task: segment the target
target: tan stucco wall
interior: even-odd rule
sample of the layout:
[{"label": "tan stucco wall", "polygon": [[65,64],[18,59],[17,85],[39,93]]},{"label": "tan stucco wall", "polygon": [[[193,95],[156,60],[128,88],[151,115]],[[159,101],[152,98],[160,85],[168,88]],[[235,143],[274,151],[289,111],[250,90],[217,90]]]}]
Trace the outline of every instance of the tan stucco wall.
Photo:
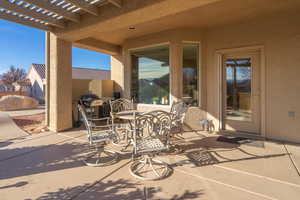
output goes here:
[{"label": "tan stucco wall", "polygon": [[123,93],[124,89],[124,69],[125,71],[124,62],[124,56],[122,55],[113,55],[115,56],[111,56],[111,80],[115,81],[114,82],[114,91]]},{"label": "tan stucco wall", "polygon": [[[299,65],[300,61],[300,14],[292,13],[278,14],[262,19],[256,19],[252,20],[247,23],[232,25],[211,29],[206,32],[204,41],[207,48],[202,50],[206,53],[204,57],[207,62],[206,68],[207,72],[207,110],[209,118],[215,119],[215,123],[219,123],[217,119],[219,112],[217,95],[218,97],[218,71],[214,52],[218,49],[242,47],[243,46],[264,45],[266,77],[264,81],[266,85],[266,105],[265,109],[266,115],[266,137],[270,138],[295,142],[300,142],[300,137],[299,133],[300,129],[300,82],[299,77],[300,73],[300,69]],[[288,111],[292,111],[296,112],[295,117],[288,117]]]},{"label": "tan stucco wall", "polygon": [[113,95],[113,86],[114,84],[112,80],[87,80],[73,79],[72,82],[72,97],[73,101],[77,101],[81,95],[88,93],[92,93],[97,95],[100,97],[112,97]]},{"label": "tan stucco wall", "polygon": [[103,70],[93,69],[83,68],[73,67],[72,70],[72,78],[75,79],[85,79],[102,80],[109,80],[111,79],[110,70]]},{"label": "tan stucco wall", "polygon": [[71,43],[60,39],[52,33],[50,33],[50,62],[49,69],[50,67],[49,80],[50,84],[48,85],[49,93],[49,127],[51,131],[57,132],[72,128],[72,58]]},{"label": "tan stucco wall", "polygon": [[[299,78],[300,70],[299,66],[300,60],[300,20],[300,14],[290,12],[288,13],[277,13],[272,16],[250,20],[246,23],[234,24],[223,26],[200,30],[194,29],[174,30],[166,31],[137,38],[133,38],[126,41],[123,46],[123,54],[119,56],[118,60],[112,58],[112,79],[118,81],[124,91],[124,97],[130,97],[130,75],[131,71],[130,66],[129,49],[137,48],[166,43],[170,44],[171,48],[183,41],[192,41],[200,42],[201,52],[201,63],[200,67],[201,75],[201,80],[199,84],[201,89],[201,108],[191,108],[186,118],[188,125],[195,129],[199,128],[199,120],[204,118],[213,119],[215,128],[219,128],[219,78],[218,67],[216,59],[216,50],[260,45],[264,48],[265,70],[265,80],[262,80],[265,86],[265,106],[265,125],[265,136],[268,138],[296,142],[300,142],[300,137],[299,133],[300,127],[300,83]],[[172,93],[177,94],[181,90],[180,85],[180,77],[178,63],[180,64],[180,49],[175,50],[176,56],[171,56],[171,67],[178,68],[171,75],[177,79],[171,80]],[[151,106],[138,105],[140,109],[149,110]],[[288,117],[289,110],[295,112],[295,117]],[[152,108],[161,108],[153,106]]]}]

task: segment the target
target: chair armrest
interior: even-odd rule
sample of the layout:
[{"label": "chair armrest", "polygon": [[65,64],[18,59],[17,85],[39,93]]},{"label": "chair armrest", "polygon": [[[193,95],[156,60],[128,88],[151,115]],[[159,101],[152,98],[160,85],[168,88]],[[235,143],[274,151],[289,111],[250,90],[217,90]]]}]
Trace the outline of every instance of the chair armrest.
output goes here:
[{"label": "chair armrest", "polygon": [[92,131],[97,131],[97,129],[105,128],[104,129],[104,130],[108,130],[108,129],[112,130],[113,128],[113,126],[111,125],[102,125],[96,126],[98,125],[92,125],[91,127]]}]

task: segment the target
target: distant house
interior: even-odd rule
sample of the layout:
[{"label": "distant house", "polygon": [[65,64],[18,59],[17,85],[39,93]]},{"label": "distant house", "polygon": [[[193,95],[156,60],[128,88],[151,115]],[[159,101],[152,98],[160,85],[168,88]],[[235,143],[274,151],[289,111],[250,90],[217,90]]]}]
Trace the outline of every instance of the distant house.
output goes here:
[{"label": "distant house", "polygon": [[[31,92],[30,96],[31,96],[37,99],[42,100],[44,99],[45,83],[46,85],[45,74],[45,68],[46,70],[45,64],[32,64],[26,77],[30,80],[32,88],[31,87]],[[73,67],[72,70],[72,78],[75,79],[81,79],[102,80],[110,80],[111,78],[110,70],[105,70],[91,69],[85,68]]]},{"label": "distant house", "polygon": [[10,85],[6,85],[1,79],[0,81],[0,92],[9,92],[14,91],[14,87]]},{"label": "distant house", "polygon": [[43,64],[32,64],[28,72],[27,77],[30,81],[31,83],[31,89],[30,96],[36,98],[34,99],[43,100],[44,98],[44,93],[46,81],[45,80],[45,65]]},{"label": "distant house", "polygon": [[28,92],[26,93],[30,94],[32,89],[31,85],[31,81],[28,79],[23,80],[17,81],[13,83],[14,89],[15,91]]}]

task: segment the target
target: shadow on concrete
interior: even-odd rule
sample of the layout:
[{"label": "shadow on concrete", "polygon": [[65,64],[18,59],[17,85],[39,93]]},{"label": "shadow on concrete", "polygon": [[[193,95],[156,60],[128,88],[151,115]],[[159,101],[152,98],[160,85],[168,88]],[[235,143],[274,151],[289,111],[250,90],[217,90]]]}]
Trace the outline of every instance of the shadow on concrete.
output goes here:
[{"label": "shadow on concrete", "polygon": [[19,142],[17,141],[22,141],[26,139],[26,137],[17,137],[15,138],[7,139],[3,141],[0,142],[0,148],[3,148],[10,145]]},{"label": "shadow on concrete", "polygon": [[[0,155],[6,155],[6,157],[0,159],[0,180],[5,179],[49,172],[58,170],[62,170],[72,168],[81,167],[85,166],[82,160],[90,153],[90,149],[88,143],[80,143],[72,141],[73,139],[66,139],[54,144],[10,149],[0,149]],[[118,161],[125,160],[130,160],[131,156],[131,153],[127,153],[125,154],[119,154]]]},{"label": "shadow on concrete", "polygon": [[[223,142],[219,141],[218,142],[219,136],[214,137],[207,137],[202,139],[194,140],[189,141],[179,147],[184,149],[185,153],[183,154],[187,157],[188,161],[192,162],[196,166],[204,166],[217,164],[230,162],[234,162],[248,160],[260,159],[276,157],[285,156],[289,154],[287,153],[264,155],[258,155],[248,152],[240,147],[242,145],[238,143]],[[221,154],[224,152],[228,152],[230,151],[239,151],[243,155],[242,158],[233,159],[225,156]]]},{"label": "shadow on concrete", "polygon": [[5,142],[0,142],[0,148],[2,148],[8,146],[14,142],[8,141],[3,141]]},{"label": "shadow on concrete", "polygon": [[17,187],[21,187],[28,184],[28,182],[26,181],[23,181],[13,184],[5,186],[0,187],[0,191],[2,189],[12,188]]},{"label": "shadow on concrete", "polygon": [[84,148],[81,144],[75,143],[66,143],[62,144],[47,145],[34,147],[28,147],[9,149],[0,149],[0,154],[12,154],[12,156],[7,158],[0,161],[0,180],[3,179],[25,176],[53,171],[79,167],[83,166],[83,163],[81,161],[81,155],[76,153],[75,151],[79,151],[79,148]]},{"label": "shadow on concrete", "polygon": [[154,200],[154,199],[158,200],[169,199],[175,200],[192,199],[197,199],[204,194],[202,190],[192,192],[192,191],[187,190],[182,194],[178,195],[174,195],[168,198],[162,196],[158,196],[162,191],[162,187],[146,187],[139,183],[133,182],[129,180],[125,179],[116,179],[118,180],[101,181],[103,182],[98,181],[93,184],[86,184],[70,188],[64,189],[62,188],[57,191],[53,192],[48,192],[40,197],[37,198],[37,200],[48,200],[52,199],[56,200],[75,199],[79,199],[92,200],[96,199],[107,200],[122,200],[126,199],[135,200],[145,200],[149,199]]}]

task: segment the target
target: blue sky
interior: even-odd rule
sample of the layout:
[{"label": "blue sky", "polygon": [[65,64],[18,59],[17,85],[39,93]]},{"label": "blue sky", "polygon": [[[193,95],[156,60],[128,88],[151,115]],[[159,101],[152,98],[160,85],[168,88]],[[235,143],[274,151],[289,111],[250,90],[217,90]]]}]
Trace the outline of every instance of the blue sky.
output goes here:
[{"label": "blue sky", "polygon": [[[45,54],[44,56],[45,48],[45,32],[40,30],[17,24],[1,20],[0,19],[0,74],[6,71],[12,65],[23,68],[27,70],[32,63],[45,63]],[[73,67],[81,67],[101,69],[110,69],[110,56],[108,55],[90,51],[83,49],[77,48],[73,48]]]}]

